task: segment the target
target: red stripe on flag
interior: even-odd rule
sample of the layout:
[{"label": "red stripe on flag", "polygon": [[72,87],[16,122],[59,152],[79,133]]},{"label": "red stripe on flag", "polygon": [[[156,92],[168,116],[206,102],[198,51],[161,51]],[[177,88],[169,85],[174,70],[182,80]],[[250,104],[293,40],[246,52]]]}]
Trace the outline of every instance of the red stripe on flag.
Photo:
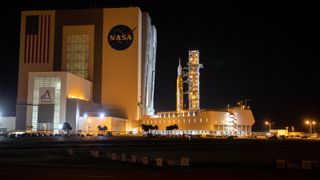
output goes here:
[{"label": "red stripe on flag", "polygon": [[29,61],[29,36],[28,35],[24,38],[26,38],[25,41],[25,63],[28,63]]}]

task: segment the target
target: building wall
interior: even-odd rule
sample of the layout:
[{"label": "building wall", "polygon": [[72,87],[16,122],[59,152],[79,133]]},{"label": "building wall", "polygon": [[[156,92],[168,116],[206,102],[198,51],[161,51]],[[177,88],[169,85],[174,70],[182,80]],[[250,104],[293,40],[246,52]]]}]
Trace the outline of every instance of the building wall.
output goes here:
[{"label": "building wall", "polygon": [[103,9],[83,9],[79,10],[56,10],[55,44],[54,71],[66,70],[63,60],[63,48],[65,47],[64,34],[76,34],[79,32],[89,33],[90,44],[92,44],[93,52],[88,55],[90,56],[89,75],[90,75],[88,79],[93,82],[93,101],[99,103],[101,102],[101,91],[102,53],[103,31]]},{"label": "building wall", "polygon": [[38,120],[38,114],[39,106],[47,104],[42,104],[40,98],[42,95],[40,91],[41,88],[54,88],[54,96],[51,104],[55,105],[54,106],[54,114],[53,129],[58,130],[61,123],[65,121],[66,107],[66,92],[66,72],[29,72],[28,95],[28,101],[27,114],[26,125],[30,127],[31,125],[33,131],[37,131],[39,127]]},{"label": "building wall", "polygon": [[[40,96],[42,95],[40,91],[41,88],[54,88],[55,92],[53,100],[54,108],[54,121],[53,130],[58,131],[60,126],[65,122],[68,121],[66,118],[71,118],[70,113],[75,112],[71,109],[68,109],[71,111],[67,113],[67,100],[68,94],[73,96],[69,98],[84,99],[90,102],[92,95],[92,83],[89,81],[67,72],[30,72],[29,75],[28,101],[27,125],[32,126],[33,131],[38,131],[39,121],[38,117],[39,113],[39,106],[43,105],[40,100]],[[77,111],[75,114],[77,115]],[[75,124],[73,124],[75,128]]]},{"label": "building wall", "polygon": [[93,68],[94,64],[94,25],[75,25],[73,26],[63,26],[63,30],[62,61],[62,70],[70,72],[88,80],[93,81],[93,76],[94,72]]},{"label": "building wall", "polygon": [[[241,135],[250,135],[252,126],[254,122],[254,117],[247,114],[252,114],[250,110],[242,110],[226,109],[228,110],[220,111],[209,110],[207,111],[187,111],[183,113],[169,112],[158,113],[157,115],[153,116],[144,116],[143,121],[142,119],[142,124],[158,125],[159,130],[165,130],[167,126],[177,124],[180,130],[186,130],[184,131],[190,130],[201,131],[205,130],[210,131],[218,135],[226,134],[225,135],[233,133],[233,127],[235,127],[237,132],[234,134]],[[230,124],[230,111],[235,111],[237,112],[236,116],[237,120],[237,124]]]},{"label": "building wall", "polygon": [[256,122],[255,121],[252,111],[249,109],[233,108],[228,109],[229,112],[234,113],[235,117],[236,116],[238,124],[248,125],[252,125]]},{"label": "building wall", "polygon": [[142,62],[141,66],[142,74],[141,72],[142,98],[142,112],[140,112],[144,115],[153,115],[154,113],[154,89],[156,57],[156,45],[157,47],[156,31],[155,27],[151,24],[151,19],[148,13],[144,12],[142,18]]},{"label": "building wall", "polygon": [[99,134],[97,126],[107,126],[108,130],[109,131],[120,132],[124,132],[125,130],[125,128],[126,120],[124,119],[112,117],[102,117],[104,118],[98,117],[79,117],[79,130],[86,133]]},{"label": "building wall", "polygon": [[77,119],[79,115],[78,101],[75,99],[67,99],[66,104],[66,122],[67,122],[71,125],[72,129],[71,133],[72,132],[76,132],[77,131],[79,126],[78,123],[78,119]]},{"label": "building wall", "polygon": [[14,117],[1,117],[0,115],[0,129],[3,128],[7,129],[5,130],[7,131],[11,131],[15,130],[15,126],[16,118]]},{"label": "building wall", "polygon": [[66,88],[66,116],[65,121],[71,123],[69,124],[73,127],[73,131],[76,132],[78,129],[78,118],[80,114],[79,100],[81,100],[89,103],[92,102],[92,84],[90,81],[80,78],[77,76],[71,73],[67,73]]},{"label": "building wall", "polygon": [[[86,117],[95,117],[101,120],[100,115],[102,114],[107,117],[112,117],[114,120],[116,116],[117,117],[121,120],[126,120],[125,114],[124,114],[122,110],[116,109],[111,109],[101,106],[101,104],[96,103],[88,101],[77,99],[67,99],[67,105],[66,110],[67,114],[66,115],[66,121],[70,123],[73,128],[73,132],[77,132],[80,130],[85,130],[83,129],[84,127],[80,124],[83,123],[83,119],[89,119]],[[123,129],[125,126],[126,121],[120,121],[123,122]],[[107,127],[111,128],[110,126]]]},{"label": "building wall", "polygon": [[[141,38],[142,30],[142,16],[139,8],[116,8],[112,9],[104,9],[103,22],[103,52],[102,75],[102,104],[111,107],[122,107],[126,109],[129,122],[126,130],[132,129],[132,121],[136,121],[140,119],[141,115],[140,113],[141,101],[141,50],[142,42]],[[114,49],[108,42],[108,35],[111,29],[118,25],[124,25],[130,28],[133,33],[133,42],[127,49],[119,50]]]},{"label": "building wall", "polygon": [[[16,126],[16,129],[19,130],[25,129],[26,121],[27,100],[28,80],[28,73],[38,71],[36,72],[53,71],[53,57],[54,53],[53,49],[54,45],[55,25],[55,11],[23,11],[21,15],[20,46],[19,61],[18,90],[17,95]],[[37,17],[38,21],[30,20],[30,16],[32,18]]]},{"label": "building wall", "polygon": [[89,81],[81,78],[71,73],[67,73],[66,86],[66,96],[69,98],[77,99],[81,99],[87,101],[92,101],[92,83]]}]

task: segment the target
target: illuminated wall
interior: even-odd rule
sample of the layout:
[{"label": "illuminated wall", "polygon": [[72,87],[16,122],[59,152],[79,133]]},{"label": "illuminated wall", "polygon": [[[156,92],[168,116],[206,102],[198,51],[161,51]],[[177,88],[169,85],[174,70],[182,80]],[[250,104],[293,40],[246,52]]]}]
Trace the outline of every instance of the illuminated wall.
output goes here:
[{"label": "illuminated wall", "polygon": [[67,98],[74,99],[79,99],[87,101],[91,101],[92,99],[92,83],[88,82],[90,81],[86,81],[83,79],[79,80],[80,78],[74,74],[68,73],[66,77],[66,92]]},{"label": "illuminated wall", "polygon": [[56,17],[55,31],[54,62],[53,71],[69,71],[79,75],[89,80],[94,84],[93,89],[93,101],[99,103],[101,102],[101,86],[102,54],[102,44],[103,40],[102,36],[103,34],[102,30],[103,28],[102,24],[103,20],[103,9],[93,8],[89,9],[63,9],[55,11]]},{"label": "illuminated wall", "polygon": [[142,21],[142,52],[141,71],[142,105],[142,112],[140,112],[144,115],[153,115],[155,110],[154,109],[154,93],[155,81],[156,59],[157,37],[157,32],[155,26],[151,24],[151,19],[148,13],[144,12],[143,14]]},{"label": "illuminated wall", "polygon": [[65,70],[81,77],[88,80],[93,81],[93,77],[94,55],[94,25],[77,25],[75,26],[63,26],[63,36],[62,59],[62,70]]},{"label": "illuminated wall", "polygon": [[107,106],[122,107],[126,109],[129,122],[126,127],[129,131],[132,127],[133,121],[139,120],[141,116],[141,72],[141,52],[142,42],[141,38],[142,30],[142,15],[139,8],[116,8],[112,9],[104,9],[103,16],[103,51],[102,74],[102,88],[101,103]]},{"label": "illuminated wall", "polygon": [[[69,95],[75,94],[74,96],[79,99],[85,99],[88,101],[90,101],[92,97],[92,83],[88,81],[70,73],[66,72],[29,72],[28,96],[28,100],[27,117],[26,126],[32,126],[33,131],[43,130],[45,125],[45,129],[57,132],[62,127],[60,127],[63,123],[67,121],[66,116],[66,101]],[[53,112],[52,117],[47,116],[43,119],[38,115],[41,114],[40,109],[50,109],[50,106]],[[42,90],[51,90],[51,93],[47,94]],[[53,119],[49,123],[48,119]],[[48,100],[48,102],[43,102],[44,100]]]},{"label": "illuminated wall", "polygon": [[[252,126],[254,123],[254,118],[251,110],[243,109],[229,108],[229,109],[217,111],[213,110],[190,111],[178,112],[161,112],[156,115],[152,116],[144,116],[142,124],[158,125],[159,130],[165,130],[167,126],[178,124],[179,130],[188,131],[210,131],[218,135],[250,135]],[[234,119],[237,123],[232,125],[229,121]]]},{"label": "illuminated wall", "polygon": [[0,129],[3,128],[5,128],[7,132],[8,131],[13,131],[15,130],[15,126],[16,118],[14,117],[2,117],[0,114]]},{"label": "illuminated wall", "polygon": [[97,127],[100,125],[101,126],[107,126],[108,130],[106,131],[120,132],[124,133],[125,129],[126,120],[124,119],[112,117],[79,117],[78,120],[78,130],[79,130],[85,133],[96,134],[100,133],[99,132]]},{"label": "illuminated wall", "polygon": [[53,58],[54,54],[53,51],[54,47],[55,21],[55,11],[23,11],[21,14],[20,46],[19,61],[18,89],[17,94],[16,125],[16,129],[20,130],[25,129],[26,117],[27,102],[28,78],[28,73],[37,71],[38,72],[53,71]]}]

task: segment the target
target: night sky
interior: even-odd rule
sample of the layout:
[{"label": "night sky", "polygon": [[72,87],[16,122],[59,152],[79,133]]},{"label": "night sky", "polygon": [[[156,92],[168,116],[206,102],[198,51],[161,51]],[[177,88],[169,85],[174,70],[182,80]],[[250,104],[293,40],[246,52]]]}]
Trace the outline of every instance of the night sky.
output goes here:
[{"label": "night sky", "polygon": [[0,110],[3,115],[14,114],[16,99],[19,50],[20,10],[50,9],[72,9],[132,6],[138,6],[149,13],[158,32],[157,62],[155,96],[155,107],[156,111],[175,110],[175,96],[176,70],[178,63],[178,58],[182,58],[182,63],[186,66],[188,49],[198,49],[200,53],[200,60],[205,68],[201,70],[200,87],[201,108],[218,108],[235,105],[239,100],[249,98],[248,105],[250,105],[256,120],[253,130],[266,130],[263,121],[267,119],[274,121],[276,127],[281,128],[294,125],[297,131],[307,129],[303,123],[304,118],[313,118],[320,124],[320,89],[319,36],[320,30],[319,26],[318,11],[316,4],[298,3],[293,2],[283,3],[267,1],[251,2],[226,1],[213,3],[206,0],[188,1],[176,1],[180,4],[172,4],[174,0],[142,0],[138,1],[112,0],[93,0],[21,0],[19,1],[10,1],[7,6],[2,4],[1,19],[1,33]]}]

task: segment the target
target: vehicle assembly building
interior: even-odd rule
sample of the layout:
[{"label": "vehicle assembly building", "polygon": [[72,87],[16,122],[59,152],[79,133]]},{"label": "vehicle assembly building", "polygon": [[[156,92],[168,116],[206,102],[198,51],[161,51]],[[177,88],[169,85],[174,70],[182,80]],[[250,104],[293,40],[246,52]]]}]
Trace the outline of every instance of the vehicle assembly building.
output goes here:
[{"label": "vehicle assembly building", "polygon": [[[159,112],[155,114],[154,105],[155,75],[157,36],[156,28],[152,24],[148,13],[140,11],[138,7],[116,8],[95,9],[32,11],[22,11],[21,16],[20,48],[18,87],[16,110],[16,119],[14,124],[16,130],[28,130],[34,132],[43,131],[51,133],[58,133],[62,128],[63,122],[68,122],[72,127],[74,132],[97,133],[97,126],[107,126],[109,131],[113,131],[127,133],[140,131],[141,124],[159,125],[159,131],[165,130],[167,126],[177,124],[180,129],[174,133],[186,133],[190,134],[207,133],[225,135],[231,134],[244,135],[250,135],[254,119],[250,109],[244,106],[219,110],[205,110],[200,108],[200,68],[202,68],[199,51],[195,50],[189,51],[187,67],[182,67],[180,60],[177,74],[176,101],[176,112]],[[184,108],[184,94],[188,95],[189,109]],[[184,83],[188,84],[188,91],[184,92]]]},{"label": "vehicle assembly building", "polygon": [[75,131],[96,131],[98,125],[108,125],[108,130],[131,131],[139,126],[139,121],[143,115],[154,115],[153,98],[155,75],[155,65],[157,40],[156,29],[152,24],[148,13],[142,12],[137,7],[119,8],[37,11],[23,11],[21,15],[20,52],[17,103],[16,108],[16,130],[30,129],[36,131],[59,132],[64,122],[69,122]]}]

